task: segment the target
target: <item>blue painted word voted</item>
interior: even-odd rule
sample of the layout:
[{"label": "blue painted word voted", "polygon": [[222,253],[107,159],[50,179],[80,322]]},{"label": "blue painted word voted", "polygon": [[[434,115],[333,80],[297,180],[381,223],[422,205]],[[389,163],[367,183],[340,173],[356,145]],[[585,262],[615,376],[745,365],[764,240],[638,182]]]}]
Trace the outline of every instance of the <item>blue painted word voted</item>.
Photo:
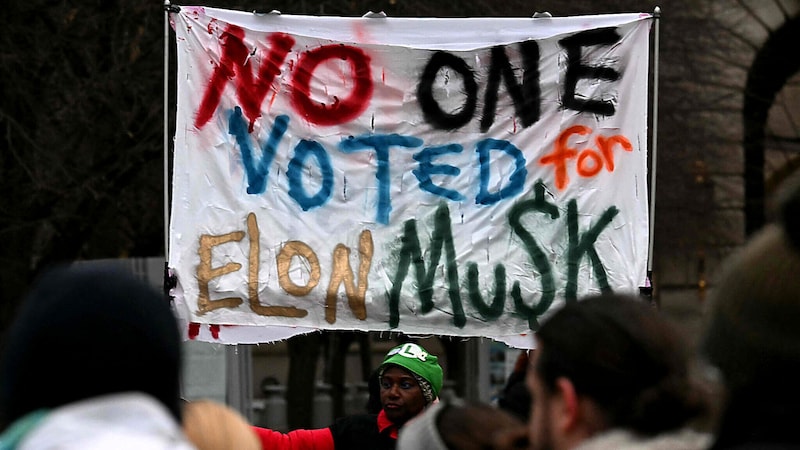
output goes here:
[{"label": "blue painted word voted", "polygon": [[[446,154],[461,153],[464,146],[455,143],[446,145],[423,147],[424,143],[420,138],[395,134],[368,134],[343,139],[338,145],[338,150],[344,153],[353,153],[361,151],[373,151],[377,161],[376,175],[378,194],[376,222],[388,225],[392,208],[390,192],[390,150],[394,148],[407,149],[423,148],[412,156],[418,165],[412,172],[418,181],[420,189],[452,201],[463,201],[466,197],[458,191],[434,184],[432,175],[459,176],[461,169],[452,165],[435,163],[436,158]],[[526,160],[522,151],[509,141],[489,138],[477,142],[475,148],[479,164],[479,190],[475,199],[476,204],[491,205],[522,193],[527,175]],[[288,166],[289,196],[305,211],[322,206],[330,200],[334,187],[333,166],[327,150],[318,141],[303,139],[296,144]],[[241,151],[242,161],[247,179],[247,193],[253,195],[263,194],[278,147],[288,127],[290,118],[284,114],[276,117],[268,137],[261,147],[261,159],[255,159],[248,131],[248,123],[240,108],[236,107],[229,115],[229,134],[233,135]],[[502,152],[513,159],[515,167],[504,186],[493,192],[489,190],[491,167],[491,154],[494,150]],[[313,195],[306,192],[303,184],[304,166],[312,157],[315,161],[322,176],[320,188]]]}]

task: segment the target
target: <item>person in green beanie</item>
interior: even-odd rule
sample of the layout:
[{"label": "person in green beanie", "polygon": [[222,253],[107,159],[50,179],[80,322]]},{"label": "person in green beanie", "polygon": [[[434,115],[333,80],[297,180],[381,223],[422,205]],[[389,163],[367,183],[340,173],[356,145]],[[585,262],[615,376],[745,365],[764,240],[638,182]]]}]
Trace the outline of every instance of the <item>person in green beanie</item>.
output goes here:
[{"label": "person in green beanie", "polygon": [[314,450],[394,450],[400,428],[411,419],[423,412],[426,408],[436,402],[443,385],[443,372],[437,357],[415,343],[405,343],[390,350],[377,370],[379,378],[381,409],[377,414],[363,414],[350,416],[339,419],[327,428],[308,430],[295,430],[288,433],[281,433],[267,428],[253,427],[260,439],[263,449]]},{"label": "person in green beanie", "polygon": [[[382,404],[384,413],[393,423],[402,425],[436,400],[443,384],[443,373],[436,356],[430,354],[417,344],[407,343],[390,350],[378,370]],[[421,399],[418,394],[418,389],[423,394]],[[395,385],[399,389],[392,389]]]}]

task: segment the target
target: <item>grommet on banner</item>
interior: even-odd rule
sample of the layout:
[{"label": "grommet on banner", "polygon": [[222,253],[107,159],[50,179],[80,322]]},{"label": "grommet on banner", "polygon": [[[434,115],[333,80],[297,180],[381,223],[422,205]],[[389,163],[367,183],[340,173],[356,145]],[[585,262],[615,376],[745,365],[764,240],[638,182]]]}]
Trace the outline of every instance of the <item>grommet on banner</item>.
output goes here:
[{"label": "grommet on banner", "polygon": [[180,6],[174,5],[171,4],[169,0],[165,0],[164,3],[164,9],[166,12],[173,13],[179,13],[181,9]]},{"label": "grommet on banner", "polygon": [[253,14],[259,16],[270,15],[274,16],[278,16],[282,14],[281,11],[277,10],[274,9],[268,12],[265,10],[258,10],[258,9],[253,11]]},{"label": "grommet on banner", "polygon": [[177,287],[177,276],[170,270],[168,262],[165,262],[164,271],[163,287],[165,298],[171,301],[174,300],[174,296],[171,294],[171,290]]},{"label": "grommet on banner", "polygon": [[361,17],[366,18],[387,18],[387,14],[383,11],[376,13],[372,11],[369,11]]}]

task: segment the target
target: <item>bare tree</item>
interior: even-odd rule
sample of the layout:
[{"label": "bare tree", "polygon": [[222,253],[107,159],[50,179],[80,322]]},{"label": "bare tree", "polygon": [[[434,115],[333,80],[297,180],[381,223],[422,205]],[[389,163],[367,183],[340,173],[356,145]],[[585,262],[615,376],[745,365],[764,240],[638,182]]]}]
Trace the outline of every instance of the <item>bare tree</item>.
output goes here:
[{"label": "bare tree", "polygon": [[158,243],[163,242],[161,162],[162,110],[161,92],[162,54],[158,33],[164,16],[160,8],[138,2],[85,2],[78,6],[65,2],[33,1],[7,5],[0,20],[2,97],[0,101],[0,125],[3,131],[0,177],[3,193],[0,199],[0,237],[3,241],[1,278],[2,322],[6,323],[17,300],[39,269],[55,262],[86,258],[164,254]]}]

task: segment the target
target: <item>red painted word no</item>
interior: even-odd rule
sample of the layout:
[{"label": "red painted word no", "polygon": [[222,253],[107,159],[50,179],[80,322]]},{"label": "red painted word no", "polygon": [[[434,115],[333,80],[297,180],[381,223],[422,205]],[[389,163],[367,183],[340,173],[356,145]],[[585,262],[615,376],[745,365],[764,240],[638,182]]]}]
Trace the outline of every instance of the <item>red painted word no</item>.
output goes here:
[{"label": "red painted word no", "polygon": [[[334,125],[346,122],[360,115],[369,103],[373,90],[369,56],[360,49],[352,46],[330,44],[300,54],[297,66],[293,71],[291,102],[295,110],[308,121],[320,125]],[[280,74],[284,63],[295,42],[294,38],[285,33],[273,33],[268,36],[269,48],[255,75],[249,64],[251,52],[244,42],[245,32],[239,26],[231,25],[221,34],[221,58],[209,81],[195,119],[195,127],[201,129],[211,118],[219,104],[226,86],[230,80],[234,80],[237,97],[244,114],[249,120],[249,132],[253,131],[254,122],[261,116],[262,103],[276,76]],[[313,74],[318,67],[329,60],[342,60],[349,64],[354,87],[349,95],[344,98],[335,97],[332,105],[311,100],[311,83]]]}]

